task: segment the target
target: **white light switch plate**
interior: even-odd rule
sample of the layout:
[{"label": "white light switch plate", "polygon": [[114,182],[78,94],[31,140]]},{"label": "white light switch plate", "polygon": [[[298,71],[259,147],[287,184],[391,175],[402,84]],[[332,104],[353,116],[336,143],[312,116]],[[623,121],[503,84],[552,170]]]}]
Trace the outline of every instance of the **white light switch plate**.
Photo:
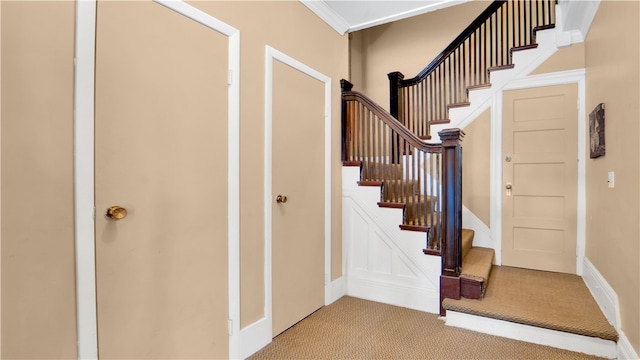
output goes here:
[{"label": "white light switch plate", "polygon": [[611,172],[608,172],[608,187],[610,188],[614,188],[615,186],[615,174],[612,170]]}]

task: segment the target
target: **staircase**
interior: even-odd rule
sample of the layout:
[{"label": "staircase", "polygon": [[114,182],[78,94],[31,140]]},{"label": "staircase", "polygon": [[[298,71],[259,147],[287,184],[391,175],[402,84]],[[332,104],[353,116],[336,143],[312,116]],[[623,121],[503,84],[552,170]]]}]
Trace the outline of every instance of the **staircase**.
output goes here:
[{"label": "staircase", "polygon": [[[555,2],[547,0],[537,1],[495,1],[422,71],[407,81],[400,72],[390,73],[390,109],[389,113],[362,94],[352,91],[353,85],[342,80],[343,98],[343,164],[360,167],[357,185],[378,188],[380,193],[376,203],[381,208],[398,209],[402,211],[402,220],[398,226],[403,230],[423,233],[425,238],[424,255],[441,256],[442,274],[439,280],[440,303],[444,298],[464,298],[481,299],[486,288],[494,256],[493,249],[472,246],[474,231],[462,230],[461,178],[462,166],[460,141],[464,135],[459,129],[455,134],[448,129],[465,126],[489,106],[494,94],[500,91],[511,80],[527,75],[556,50],[554,33]],[[447,148],[451,150],[447,160],[444,155]],[[525,53],[530,53],[529,57],[521,57]]]},{"label": "staircase", "polygon": [[[512,81],[525,77],[557,50],[554,23],[555,12],[554,1],[529,1],[515,0],[494,2],[437,57],[415,77],[406,81],[400,72],[390,73],[390,107],[388,112],[362,94],[352,90],[353,84],[342,80],[343,154],[343,241],[347,247],[347,295],[445,315],[446,311],[441,305],[459,299],[482,299],[489,284],[494,258],[494,249],[473,246],[474,230],[462,228],[461,178],[462,174],[461,144],[464,133],[458,129],[466,126],[491,105],[493,97]],[[600,355],[611,356],[611,343],[607,343]]]}]

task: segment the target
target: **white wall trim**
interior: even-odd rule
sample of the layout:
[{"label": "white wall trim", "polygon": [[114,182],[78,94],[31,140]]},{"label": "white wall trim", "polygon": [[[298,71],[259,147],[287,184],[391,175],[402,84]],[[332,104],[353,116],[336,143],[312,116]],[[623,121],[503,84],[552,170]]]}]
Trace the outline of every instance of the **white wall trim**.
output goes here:
[{"label": "white wall trim", "polygon": [[[94,99],[96,8],[96,0],[76,1],[76,43],[74,149],[74,178],[76,237],[76,289],[78,305],[78,358],[83,359],[98,359],[95,266],[94,177]],[[229,307],[229,317],[231,324],[229,343],[229,358],[238,358],[240,354],[240,339],[239,228],[239,185],[240,57],[240,34],[238,30],[182,1],[170,0],[155,0],[160,4],[212,29],[217,32],[229,37],[229,69],[231,73],[231,83],[228,89],[228,197]]]},{"label": "white wall trim", "polygon": [[350,25],[348,31],[352,32],[373,27],[378,25],[390,23],[404,19],[420,15],[448,7],[461,4],[470,0],[440,0],[442,1],[432,2],[427,5],[413,9],[372,20]]},{"label": "white wall trim", "polygon": [[265,48],[265,105],[264,114],[265,118],[264,141],[264,228],[265,243],[264,258],[265,294],[265,320],[268,325],[268,332],[262,335],[262,347],[270,342],[272,337],[272,217],[272,173],[272,162],[273,86],[273,62],[278,61],[323,83],[325,88],[324,137],[324,228],[325,260],[324,269],[325,305],[331,303],[331,211],[332,207],[331,164],[331,89],[332,79],[297,60],[268,45]]},{"label": "white wall trim", "polygon": [[232,359],[246,359],[261,349],[272,341],[271,337],[265,335],[267,334],[271,334],[272,330],[272,322],[264,316],[263,318],[247,326],[241,330],[241,353],[239,357],[229,357]]},{"label": "white wall trim", "polygon": [[611,325],[614,326],[619,335],[617,359],[638,359],[640,358],[621,328],[622,323],[618,298],[617,294],[598,270],[586,257],[583,268],[583,280],[605,316]]},{"label": "white wall trim", "polygon": [[320,18],[342,36],[349,30],[349,25],[343,18],[327,5],[325,1],[309,0],[300,0],[300,2],[312,11],[316,15]]},{"label": "white wall trim", "polygon": [[328,305],[336,301],[347,294],[347,281],[346,276],[343,276],[331,282],[329,289],[327,292],[328,297],[325,301],[325,305]]},{"label": "white wall trim", "polygon": [[473,246],[479,247],[494,248],[495,245],[492,237],[491,230],[487,225],[465,206],[463,205],[462,209],[463,223],[463,228],[470,229],[474,230]]},{"label": "white wall trim", "polygon": [[584,270],[583,279],[600,308],[607,319],[618,331],[620,329],[621,321],[617,294],[595,267],[586,257],[584,260]]},{"label": "white wall trim", "polygon": [[640,359],[640,357],[631,344],[625,333],[621,330],[618,330],[619,335],[618,346],[618,350],[617,359],[628,359],[635,360]]},{"label": "white wall trim", "polygon": [[[0,142],[0,190],[2,181],[1,180],[2,176],[1,156],[2,153],[1,149],[1,139]],[[0,234],[0,279],[2,278],[1,274],[2,274],[1,268],[2,263],[1,258],[2,253],[1,249],[2,239]],[[2,324],[2,311],[0,305],[0,324]],[[0,130],[1,128],[2,120],[1,111],[0,114]],[[1,65],[0,68],[0,84],[2,77]],[[0,325],[0,340],[2,339],[2,331]],[[2,99],[1,92],[1,85],[0,88],[0,104]],[[0,354],[2,354],[2,346],[0,341]],[[1,205],[0,208],[0,223],[2,218],[1,211]],[[2,298],[1,293],[2,295],[1,287],[0,285],[0,299]],[[0,45],[0,59],[2,58],[1,55],[2,51]],[[2,7],[0,3],[0,19],[1,17],[1,9]],[[2,196],[0,191],[0,205]],[[2,32],[0,26],[0,39]],[[0,140],[1,138],[1,129],[0,131]]]},{"label": "white wall trim", "polygon": [[578,37],[585,40],[587,36],[600,4],[600,0],[591,0],[589,1],[559,1],[557,8],[561,9],[557,17],[561,22],[562,26],[561,31],[565,32],[578,33],[573,37]]},{"label": "white wall trim", "polygon": [[94,161],[94,97],[96,6],[96,0],[86,1],[76,1],[75,61],[74,90],[74,186],[75,233],[77,330],[78,359],[98,359],[96,289],[95,244]]},{"label": "white wall trim", "polygon": [[607,340],[591,337],[578,335],[560,331],[552,330],[500,320],[472,315],[448,310],[445,325],[467,329],[501,337],[533,343],[608,358],[615,358],[617,351],[617,346],[615,342]]},{"label": "white wall trim", "polygon": [[578,133],[577,156],[578,160],[577,183],[577,209],[576,274],[582,275],[585,255],[586,239],[586,185],[585,181],[586,167],[585,151],[586,141],[586,109],[586,93],[585,68],[531,76],[510,81],[502,90],[494,95],[493,102],[493,110],[491,114],[491,188],[492,192],[491,215],[491,230],[494,235],[496,256],[496,264],[501,266],[502,246],[502,166],[502,95],[504,91],[537,87],[576,83],[578,87],[578,117],[577,129]]}]

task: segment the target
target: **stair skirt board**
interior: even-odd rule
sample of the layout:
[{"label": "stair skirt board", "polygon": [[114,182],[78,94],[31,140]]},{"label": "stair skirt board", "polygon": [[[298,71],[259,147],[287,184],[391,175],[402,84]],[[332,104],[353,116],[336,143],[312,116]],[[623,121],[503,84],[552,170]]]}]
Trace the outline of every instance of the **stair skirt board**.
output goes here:
[{"label": "stair skirt board", "polygon": [[511,339],[523,341],[587,354],[612,359],[616,358],[617,352],[617,343],[613,341],[592,337],[578,335],[565,332],[541,328],[500,320],[492,319],[464,313],[447,310],[445,321],[446,325],[470,330]]}]

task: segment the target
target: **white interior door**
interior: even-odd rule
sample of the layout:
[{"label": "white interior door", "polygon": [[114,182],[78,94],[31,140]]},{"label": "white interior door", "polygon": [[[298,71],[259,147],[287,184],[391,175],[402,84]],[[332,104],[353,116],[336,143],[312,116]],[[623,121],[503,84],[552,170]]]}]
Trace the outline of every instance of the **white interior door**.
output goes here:
[{"label": "white interior door", "polygon": [[503,226],[502,265],[559,272],[576,273],[577,190],[577,85],[570,84],[510,91],[505,91],[503,99]]},{"label": "white interior door", "polygon": [[[97,12],[96,65],[96,152],[95,156],[96,252],[98,337],[100,358],[160,359],[179,358],[228,358],[228,308],[227,171],[227,37],[152,1],[99,1]],[[108,218],[105,213],[112,205],[126,209],[126,217],[119,219]],[[115,211],[114,217],[125,214],[120,210]]]}]

